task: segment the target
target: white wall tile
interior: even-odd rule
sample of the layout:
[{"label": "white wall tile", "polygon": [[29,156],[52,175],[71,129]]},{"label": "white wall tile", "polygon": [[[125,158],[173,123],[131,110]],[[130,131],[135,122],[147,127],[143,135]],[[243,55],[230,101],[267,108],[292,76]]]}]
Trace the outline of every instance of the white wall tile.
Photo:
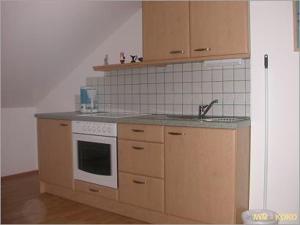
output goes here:
[{"label": "white wall tile", "polygon": [[246,88],[246,82],[244,81],[234,81],[234,91],[237,92],[245,92]]},{"label": "white wall tile", "polygon": [[234,105],[234,116],[245,116],[246,112],[246,108],[245,105]]},{"label": "white wall tile", "polygon": [[193,76],[191,71],[187,71],[189,72],[183,72],[183,76],[182,79],[183,77],[183,82],[192,82],[193,80]]},{"label": "white wall tile", "polygon": [[193,92],[192,83],[182,83],[182,92],[185,93],[192,93]]},{"label": "white wall tile", "polygon": [[166,83],[165,86],[165,93],[173,93],[173,83]]},{"label": "white wall tile", "polygon": [[165,73],[165,82],[168,83],[172,83],[173,81],[173,73]]},{"label": "white wall tile", "polygon": [[244,81],[246,77],[246,70],[244,69],[238,69],[234,70],[234,80],[242,80]]},{"label": "white wall tile", "polygon": [[175,94],[173,95],[174,97],[174,104],[182,104],[183,102],[183,98],[182,94]]},{"label": "white wall tile", "polygon": [[202,71],[202,82],[208,81],[212,81],[212,71],[210,70],[205,70],[207,71]]},{"label": "white wall tile", "polygon": [[224,69],[223,72],[223,81],[232,81],[234,79],[233,76],[233,69]]},{"label": "white wall tile", "polygon": [[181,84],[182,80],[182,72],[175,72],[173,76],[173,82],[180,82]]},{"label": "white wall tile", "polygon": [[182,110],[183,108],[182,114],[187,115],[191,115],[193,112],[193,105],[183,105],[183,106]]},{"label": "white wall tile", "polygon": [[202,93],[212,93],[212,82],[203,82],[202,85]]},{"label": "white wall tile", "polygon": [[193,70],[192,75],[193,82],[201,82],[202,78],[202,71],[194,71]]},{"label": "white wall tile", "polygon": [[174,87],[173,91],[174,89],[174,93],[182,93],[183,89],[183,84],[181,83],[174,83],[173,87]]},{"label": "white wall tile", "polygon": [[222,70],[213,70],[212,73],[213,79],[211,80],[216,81],[222,81]]},{"label": "white wall tile", "polygon": [[233,81],[227,81],[223,82],[223,92],[226,93],[233,93],[234,89],[233,88]]},{"label": "white wall tile", "polygon": [[195,81],[192,85],[192,89],[193,93],[201,93],[202,89],[202,83],[196,82]]},{"label": "white wall tile", "polygon": [[182,114],[182,105],[174,105],[173,110],[174,110],[174,114]]},{"label": "white wall tile", "polygon": [[213,93],[222,93],[223,85],[223,83],[221,82],[213,82],[212,85],[212,89]]},{"label": "white wall tile", "polygon": [[183,104],[192,104],[193,99],[193,95],[191,94],[183,94]]},{"label": "white wall tile", "polygon": [[156,74],[148,74],[148,83],[156,83]]}]

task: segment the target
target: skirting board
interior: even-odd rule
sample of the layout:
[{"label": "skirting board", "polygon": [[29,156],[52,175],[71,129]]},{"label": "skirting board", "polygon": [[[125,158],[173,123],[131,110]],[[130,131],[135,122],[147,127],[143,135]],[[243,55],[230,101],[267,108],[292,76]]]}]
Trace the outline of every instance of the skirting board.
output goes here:
[{"label": "skirting board", "polygon": [[199,221],[195,221],[187,219],[177,217],[146,209],[134,206],[116,201],[101,197],[97,197],[81,192],[77,192],[61,187],[43,182],[40,182],[41,192],[44,192],[59,196],[61,197],[97,208],[115,213],[150,223],[162,223],[171,224],[169,223],[178,224],[197,224],[202,223]]}]

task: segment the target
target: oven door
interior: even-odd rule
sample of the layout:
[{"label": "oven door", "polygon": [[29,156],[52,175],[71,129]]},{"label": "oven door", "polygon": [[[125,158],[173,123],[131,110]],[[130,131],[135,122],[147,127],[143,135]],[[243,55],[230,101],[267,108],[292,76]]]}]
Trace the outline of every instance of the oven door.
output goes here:
[{"label": "oven door", "polygon": [[108,137],[91,135],[77,134],[73,134],[73,154],[74,176],[75,179],[97,184],[100,185],[115,188],[117,188],[117,156],[116,137]]}]

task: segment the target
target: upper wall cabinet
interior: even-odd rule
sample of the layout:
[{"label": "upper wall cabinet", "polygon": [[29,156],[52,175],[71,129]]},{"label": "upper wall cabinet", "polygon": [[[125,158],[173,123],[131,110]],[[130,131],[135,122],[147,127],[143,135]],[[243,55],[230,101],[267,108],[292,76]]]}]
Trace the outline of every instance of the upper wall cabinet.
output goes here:
[{"label": "upper wall cabinet", "polygon": [[189,34],[189,2],[170,2],[172,1],[164,2],[145,1],[143,4],[143,53],[146,61],[187,58],[190,56],[189,41],[190,37]]},{"label": "upper wall cabinet", "polygon": [[143,2],[143,50],[145,61],[174,60],[181,60],[186,61],[198,59],[206,59],[233,58],[235,57],[244,58],[249,56],[249,46],[248,1],[229,1],[225,2],[221,1],[187,1],[183,2]]},{"label": "upper wall cabinet", "polygon": [[198,57],[210,55],[211,56],[222,56],[240,54],[249,54],[248,28],[248,1],[231,1],[227,2],[221,1],[192,1],[190,4],[190,31],[191,35],[190,39],[191,53],[191,57]]}]

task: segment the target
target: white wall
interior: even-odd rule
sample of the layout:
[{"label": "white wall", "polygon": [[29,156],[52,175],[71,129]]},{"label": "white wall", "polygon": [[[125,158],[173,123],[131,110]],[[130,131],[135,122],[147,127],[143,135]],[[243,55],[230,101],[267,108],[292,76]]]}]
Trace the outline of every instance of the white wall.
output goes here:
[{"label": "white wall", "polygon": [[251,141],[251,167],[250,208],[263,208],[264,152],[264,74],[263,57],[266,52],[269,56],[269,88],[270,92],[269,109],[270,114],[269,121],[270,125],[269,132],[269,162],[268,185],[268,195],[267,208],[274,210],[280,213],[298,213],[299,207],[299,74],[299,53],[294,52],[293,39],[293,26],[292,1],[254,1],[250,2],[251,30],[251,118],[252,124]]},{"label": "white wall", "polygon": [[103,76],[103,72],[96,72],[91,68],[96,65],[102,65],[104,62],[105,53],[109,55],[109,64],[119,63],[119,55],[121,51],[125,52],[129,60],[129,54],[142,55],[142,14],[141,9],[136,13],[118,29],[113,33],[91,54],[64,80],[49,93],[37,106],[37,112],[50,112],[75,111],[75,95],[79,95],[79,90],[80,86],[85,85],[86,78],[95,76],[96,77]]},{"label": "white wall", "polygon": [[1,113],[1,133],[2,137],[1,148],[1,176],[5,176],[24,172],[28,171],[37,170],[37,158],[36,135],[36,121],[34,117],[35,109],[31,107],[29,108],[2,108]]}]

